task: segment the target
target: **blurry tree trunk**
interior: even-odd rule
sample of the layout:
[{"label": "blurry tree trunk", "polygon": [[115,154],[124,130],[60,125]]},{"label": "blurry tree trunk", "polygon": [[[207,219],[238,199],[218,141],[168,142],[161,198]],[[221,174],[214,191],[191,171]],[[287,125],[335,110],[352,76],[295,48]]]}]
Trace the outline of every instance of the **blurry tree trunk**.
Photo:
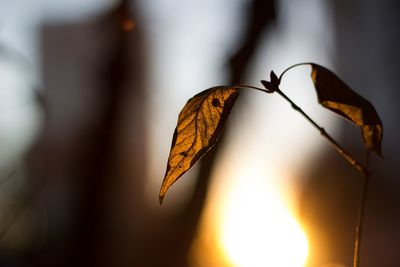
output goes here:
[{"label": "blurry tree trunk", "polygon": [[[135,28],[135,16],[127,1],[122,1],[116,8],[105,15],[75,24],[57,25],[45,25],[42,37],[44,80],[46,89],[44,98],[47,116],[45,130],[36,151],[38,160],[36,166],[45,179],[44,204],[48,214],[47,220],[48,234],[43,248],[35,255],[38,266],[129,266],[128,251],[142,217],[140,206],[142,200],[146,165],[146,152],[145,89],[146,70],[144,39],[140,28]],[[136,255],[133,249],[129,255]],[[126,240],[121,238],[126,233]]]}]

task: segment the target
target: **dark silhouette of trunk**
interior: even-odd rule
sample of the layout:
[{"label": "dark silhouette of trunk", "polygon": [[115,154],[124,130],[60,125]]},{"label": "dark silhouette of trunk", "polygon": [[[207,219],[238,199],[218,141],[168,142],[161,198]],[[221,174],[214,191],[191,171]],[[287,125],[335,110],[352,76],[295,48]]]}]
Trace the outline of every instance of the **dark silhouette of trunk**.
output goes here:
[{"label": "dark silhouette of trunk", "polygon": [[[137,204],[143,196],[146,162],[145,84],[146,70],[144,38],[140,28],[135,28],[135,9],[126,1],[122,1],[108,13],[84,22],[77,22],[73,24],[47,25],[43,28],[42,40],[45,88],[44,97],[46,116],[46,125],[41,140],[33,152],[34,166],[45,179],[43,191],[48,218],[48,235],[43,247],[32,255],[38,266],[128,266],[127,253],[128,247],[133,239],[132,234],[142,219]],[[133,228],[126,233],[126,240],[120,239],[129,222]],[[133,195],[132,203],[124,203],[127,191]],[[132,187],[125,191],[121,190],[130,178]],[[137,208],[136,218],[131,216]],[[128,137],[124,131],[128,131],[132,136]],[[126,156],[127,151],[126,145],[131,149]]]}]

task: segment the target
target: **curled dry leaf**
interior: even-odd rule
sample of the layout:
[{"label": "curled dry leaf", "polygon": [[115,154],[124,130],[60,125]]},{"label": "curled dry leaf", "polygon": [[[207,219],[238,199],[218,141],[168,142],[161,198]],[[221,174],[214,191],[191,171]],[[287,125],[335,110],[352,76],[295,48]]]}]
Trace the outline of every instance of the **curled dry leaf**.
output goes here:
[{"label": "curled dry leaf", "polygon": [[223,127],[235,101],[239,94],[234,88],[226,87],[213,87],[198,94],[191,98],[186,104],[180,113],[178,119],[177,126],[174,133],[165,176],[160,190],[159,197],[161,204],[167,191],[173,183],[192,167],[210,148],[214,146],[222,131]]},{"label": "curled dry leaf", "polygon": [[331,71],[317,64],[311,64],[312,68],[311,76],[316,89],[319,103],[325,107],[351,121],[361,127],[364,143],[368,150],[372,150],[382,157],[381,146],[383,131],[383,127],[380,119],[373,105],[367,100],[353,91],[352,89],[341,80]]}]

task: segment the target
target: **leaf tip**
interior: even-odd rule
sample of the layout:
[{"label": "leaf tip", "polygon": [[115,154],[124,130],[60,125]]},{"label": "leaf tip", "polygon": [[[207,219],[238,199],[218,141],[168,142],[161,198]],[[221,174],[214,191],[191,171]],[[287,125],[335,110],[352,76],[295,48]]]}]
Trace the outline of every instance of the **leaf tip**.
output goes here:
[{"label": "leaf tip", "polygon": [[378,123],[371,125],[363,125],[362,128],[362,134],[364,141],[364,143],[369,151],[373,152],[382,158],[383,158],[381,143],[382,143],[383,128],[379,120],[379,123]]},{"label": "leaf tip", "polygon": [[164,198],[168,190],[168,188],[165,183],[165,178],[161,186],[159,193],[159,204],[162,205],[164,200]]},{"label": "leaf tip", "polygon": [[280,81],[277,76],[272,70],[270,73],[270,77],[271,83],[273,86],[278,87],[280,83]]},{"label": "leaf tip", "polygon": [[160,192],[159,199],[159,204],[162,205],[163,203],[163,199],[164,201],[165,194],[162,195]]}]

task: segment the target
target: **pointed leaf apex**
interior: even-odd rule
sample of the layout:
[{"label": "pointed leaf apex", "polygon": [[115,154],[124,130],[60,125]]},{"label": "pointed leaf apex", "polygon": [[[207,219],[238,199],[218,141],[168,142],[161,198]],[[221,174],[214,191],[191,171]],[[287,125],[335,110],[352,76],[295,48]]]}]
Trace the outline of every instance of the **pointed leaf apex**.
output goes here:
[{"label": "pointed leaf apex", "polygon": [[165,195],[161,195],[160,193],[159,198],[159,204],[162,205],[163,203],[163,202]]},{"label": "pointed leaf apex", "polygon": [[273,86],[278,87],[280,83],[280,82],[276,74],[272,71],[270,73],[270,79]]}]

